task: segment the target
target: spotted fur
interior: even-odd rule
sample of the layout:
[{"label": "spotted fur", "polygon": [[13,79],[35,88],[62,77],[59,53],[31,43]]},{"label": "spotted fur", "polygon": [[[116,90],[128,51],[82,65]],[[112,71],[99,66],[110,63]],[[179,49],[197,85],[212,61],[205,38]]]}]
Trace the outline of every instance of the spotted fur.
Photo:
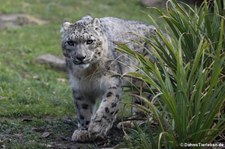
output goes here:
[{"label": "spotted fur", "polygon": [[[136,71],[135,67],[139,64],[133,57],[119,52],[115,50],[116,46],[114,43],[118,42],[127,44],[132,49],[143,54],[147,54],[144,47],[145,43],[140,37],[141,36],[145,37],[155,33],[155,27],[147,25],[141,22],[124,20],[116,18],[108,17],[98,19],[87,16],[74,23],[64,22],[61,29],[62,37],[62,49],[66,60],[75,103],[78,113],[78,129],[74,131],[72,138],[73,141],[87,141],[95,139],[97,137],[104,137],[111,128],[119,110],[122,92],[122,85],[124,82],[122,75],[132,71]],[[99,107],[96,109],[95,104],[97,99],[101,100]],[[136,40],[139,44],[131,41]]]}]

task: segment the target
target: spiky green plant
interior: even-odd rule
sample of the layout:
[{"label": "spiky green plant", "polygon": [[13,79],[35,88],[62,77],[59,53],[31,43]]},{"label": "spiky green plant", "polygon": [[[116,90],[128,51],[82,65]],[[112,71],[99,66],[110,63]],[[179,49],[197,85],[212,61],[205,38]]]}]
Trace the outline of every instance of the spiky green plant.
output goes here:
[{"label": "spiky green plant", "polygon": [[138,59],[140,63],[139,69],[141,73],[132,72],[130,75],[141,80],[150,86],[148,91],[156,90],[154,100],[158,102],[160,106],[155,106],[154,104],[143,97],[139,97],[147,102],[149,108],[142,107],[146,112],[153,113],[154,117],[159,121],[160,131],[156,136],[157,140],[151,140],[157,143],[158,148],[164,147],[169,148],[179,148],[181,143],[213,143],[218,136],[225,131],[225,116],[223,112],[225,101],[225,70],[224,72],[225,65],[224,61],[225,57],[224,48],[225,50],[224,17],[224,12],[221,0],[214,0],[213,11],[209,7],[208,3],[205,1],[200,8],[193,8],[186,4],[179,4],[175,0],[171,0],[167,2],[166,12],[156,9],[163,19],[168,27],[167,33],[171,36],[171,41],[166,38],[160,29],[157,29],[156,35],[149,39],[144,39],[153,47],[149,50],[157,59],[157,63],[147,59],[142,55],[133,51],[123,44],[118,45],[118,50],[128,53]]}]

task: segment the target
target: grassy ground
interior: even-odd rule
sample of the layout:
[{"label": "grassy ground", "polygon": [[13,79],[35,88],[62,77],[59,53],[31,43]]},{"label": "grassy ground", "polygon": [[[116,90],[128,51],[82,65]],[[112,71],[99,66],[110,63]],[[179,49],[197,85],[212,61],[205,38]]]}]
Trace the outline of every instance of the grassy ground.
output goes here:
[{"label": "grassy ground", "polygon": [[[43,148],[55,146],[60,147],[69,147],[75,144],[69,141],[75,126],[74,118],[75,116],[75,111],[66,74],[52,70],[45,66],[39,64],[34,60],[38,56],[46,53],[50,53],[62,56],[60,46],[60,26],[64,19],[74,21],[83,16],[88,14],[96,17],[113,16],[124,18],[144,21],[150,23],[146,14],[150,14],[150,10],[142,6],[138,0],[128,0],[118,1],[110,0],[106,1],[102,0],[97,0],[93,1],[89,0],[63,0],[65,1],[57,0],[22,0],[18,1],[12,0],[1,0],[0,9],[0,14],[7,14],[18,13],[29,14],[49,22],[45,25],[34,25],[26,26],[16,29],[10,29],[0,30],[0,146],[19,148]],[[94,144],[95,147],[99,145]]]}]

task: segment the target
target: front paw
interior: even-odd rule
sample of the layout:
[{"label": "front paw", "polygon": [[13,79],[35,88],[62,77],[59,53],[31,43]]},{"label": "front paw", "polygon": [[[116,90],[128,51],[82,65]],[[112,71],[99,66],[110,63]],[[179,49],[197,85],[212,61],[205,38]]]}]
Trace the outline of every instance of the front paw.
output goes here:
[{"label": "front paw", "polygon": [[93,140],[89,137],[89,132],[86,130],[75,130],[72,136],[72,140],[71,138],[72,141],[81,142],[85,142]]},{"label": "front paw", "polygon": [[91,122],[88,129],[90,137],[89,135],[89,137],[96,139],[102,139],[106,136],[108,131],[111,127],[111,124],[106,122],[107,121],[102,121],[98,122]]}]

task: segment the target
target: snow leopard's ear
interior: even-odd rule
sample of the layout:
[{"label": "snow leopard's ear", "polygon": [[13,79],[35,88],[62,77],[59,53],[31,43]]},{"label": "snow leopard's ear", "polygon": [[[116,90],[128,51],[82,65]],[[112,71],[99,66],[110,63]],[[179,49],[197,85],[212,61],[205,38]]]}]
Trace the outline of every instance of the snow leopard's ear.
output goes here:
[{"label": "snow leopard's ear", "polygon": [[66,21],[64,21],[61,28],[60,32],[62,33],[68,29],[71,24],[70,22]]},{"label": "snow leopard's ear", "polygon": [[99,19],[100,18],[94,18],[93,21],[93,25],[95,29],[99,29],[101,24],[101,23]]}]

